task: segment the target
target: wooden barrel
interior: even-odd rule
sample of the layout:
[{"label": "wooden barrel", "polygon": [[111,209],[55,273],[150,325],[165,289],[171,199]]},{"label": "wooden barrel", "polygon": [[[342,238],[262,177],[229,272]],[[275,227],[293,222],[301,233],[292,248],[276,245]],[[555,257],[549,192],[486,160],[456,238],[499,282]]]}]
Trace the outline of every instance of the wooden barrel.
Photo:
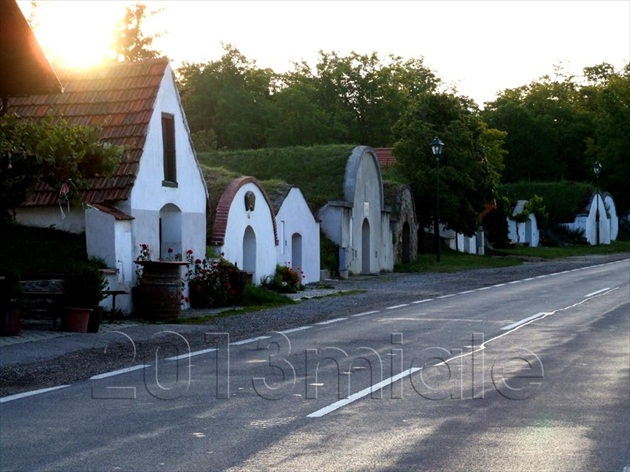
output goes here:
[{"label": "wooden barrel", "polygon": [[146,320],[157,321],[173,319],[179,316],[181,305],[182,282],[180,268],[186,262],[168,261],[136,261],[144,267],[141,282],[134,290],[134,307]]}]

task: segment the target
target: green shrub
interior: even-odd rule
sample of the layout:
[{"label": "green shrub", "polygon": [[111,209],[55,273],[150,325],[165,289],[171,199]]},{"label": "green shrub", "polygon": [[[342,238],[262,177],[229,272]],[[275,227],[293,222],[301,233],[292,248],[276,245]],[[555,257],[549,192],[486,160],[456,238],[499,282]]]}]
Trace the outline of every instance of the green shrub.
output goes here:
[{"label": "green shrub", "polygon": [[281,293],[296,293],[299,291],[304,289],[302,282],[303,274],[300,268],[293,269],[288,266],[283,266],[277,265],[275,273],[271,276],[264,277],[261,285],[270,290]]},{"label": "green shrub", "polygon": [[215,259],[198,259],[192,260],[192,254],[188,253],[193,267],[187,272],[185,280],[189,288],[189,300],[192,308],[204,308],[228,306],[236,304],[242,297],[246,287],[246,273],[241,271],[233,264],[222,257]]}]

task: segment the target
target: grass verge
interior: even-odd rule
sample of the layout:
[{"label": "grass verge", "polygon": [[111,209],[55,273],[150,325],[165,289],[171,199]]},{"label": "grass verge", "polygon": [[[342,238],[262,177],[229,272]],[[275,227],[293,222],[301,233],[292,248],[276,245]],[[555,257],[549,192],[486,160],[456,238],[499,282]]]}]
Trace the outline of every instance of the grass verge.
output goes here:
[{"label": "grass verge", "polygon": [[415,262],[403,264],[396,264],[394,268],[395,272],[405,273],[432,272],[447,273],[468,270],[505,267],[519,265],[521,261],[509,258],[505,258],[488,256],[481,256],[470,254],[466,254],[454,251],[444,247],[441,251],[440,263],[436,262],[436,254],[419,254]]}]

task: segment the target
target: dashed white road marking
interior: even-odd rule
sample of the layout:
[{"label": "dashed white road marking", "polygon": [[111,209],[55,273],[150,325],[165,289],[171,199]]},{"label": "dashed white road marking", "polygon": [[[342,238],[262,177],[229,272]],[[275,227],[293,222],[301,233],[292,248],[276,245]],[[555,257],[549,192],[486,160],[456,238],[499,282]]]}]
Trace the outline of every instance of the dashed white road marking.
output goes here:
[{"label": "dashed white road marking", "polygon": [[410,302],[413,304],[419,304],[429,302],[435,300],[432,298],[428,298],[430,299],[426,299]]},{"label": "dashed white road marking", "polygon": [[31,396],[61,389],[71,386],[69,385],[62,385],[58,386],[47,388],[16,394],[7,396],[0,398],[0,403],[3,403]]},{"label": "dashed white road marking", "polygon": [[360,391],[344,399],[338,401],[327,406],[306,416],[309,418],[317,418],[321,417],[347,405],[387,386],[420,370],[422,368],[416,367],[407,370]]},{"label": "dashed white road marking", "polygon": [[234,345],[242,345],[263,340],[268,339],[271,337],[269,336],[259,336],[261,337],[252,338],[235,342],[229,344]]},{"label": "dashed white road marking", "polygon": [[171,361],[185,359],[204,354],[216,351],[218,349],[214,348],[210,348],[202,350],[187,353],[176,356],[169,357],[164,360]]},{"label": "dashed white road marking", "polygon": [[309,329],[312,327],[310,326],[302,326],[304,327],[299,327],[278,332],[282,334],[286,334],[290,333],[304,330]]},{"label": "dashed white road marking", "polygon": [[95,375],[89,378],[91,380],[97,380],[114,376],[122,374],[133,371],[147,368],[150,365],[143,364],[125,368],[116,370],[105,373]]},{"label": "dashed white road marking", "polygon": [[590,293],[586,295],[585,294],[585,298],[588,298],[599,294],[604,292],[608,290],[610,290],[611,289],[607,287],[594,292]]},{"label": "dashed white road marking", "polygon": [[334,323],[348,319],[346,318],[336,318],[338,319],[333,319],[321,322],[315,323],[317,325],[326,325]]},{"label": "dashed white road marking", "polygon": [[386,307],[387,310],[393,310],[395,309],[405,307],[410,305],[408,304],[399,304],[401,305],[389,306],[391,307]]},{"label": "dashed white road marking", "polygon": [[351,317],[360,317],[372,314],[379,313],[379,310],[372,310],[374,311],[369,311],[356,314],[351,315]]},{"label": "dashed white road marking", "polygon": [[526,323],[541,317],[543,317],[549,313],[543,312],[541,312],[511,324],[503,327],[502,326],[501,330],[510,330]]}]

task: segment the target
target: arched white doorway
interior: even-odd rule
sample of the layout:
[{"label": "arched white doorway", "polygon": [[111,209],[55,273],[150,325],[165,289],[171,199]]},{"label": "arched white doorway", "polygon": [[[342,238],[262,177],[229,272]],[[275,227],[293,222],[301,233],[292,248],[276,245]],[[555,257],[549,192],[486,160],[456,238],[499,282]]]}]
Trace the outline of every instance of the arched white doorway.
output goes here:
[{"label": "arched white doorway", "polygon": [[243,242],[243,265],[242,270],[255,274],[256,270],[256,236],[254,231],[251,226],[247,226],[244,233]]},{"label": "arched white doorway", "polygon": [[[182,256],[182,226],[181,211],[175,204],[166,204],[161,208],[159,216],[159,231],[160,249],[159,247],[160,258],[164,259],[178,255]],[[173,250],[169,254],[169,248]]]},{"label": "arched white doorway", "polygon": [[291,256],[292,268],[297,269],[298,267],[302,268],[303,265],[302,260],[302,236],[298,233],[294,233],[292,236],[292,254]]},{"label": "arched white doorway", "polygon": [[370,273],[370,227],[369,222],[367,218],[364,218],[362,226],[362,273]]}]

